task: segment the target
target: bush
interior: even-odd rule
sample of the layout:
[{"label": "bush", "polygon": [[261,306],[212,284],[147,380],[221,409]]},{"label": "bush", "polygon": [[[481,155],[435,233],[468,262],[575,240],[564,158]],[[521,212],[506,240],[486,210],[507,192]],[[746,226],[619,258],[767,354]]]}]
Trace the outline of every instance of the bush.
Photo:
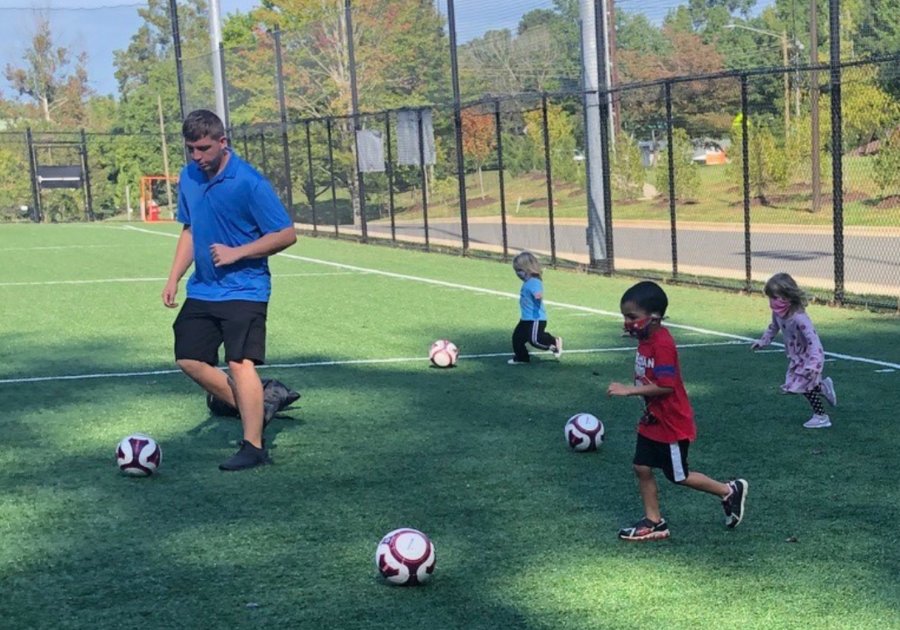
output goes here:
[{"label": "bush", "polygon": [[895,187],[900,187],[900,130],[895,130],[882,144],[881,149],[875,157],[874,162],[873,177],[881,192],[885,192],[888,188]]},{"label": "bush", "polygon": [[643,189],[645,170],[642,163],[640,149],[636,140],[630,134],[622,133],[617,137],[615,155],[611,165],[612,177],[612,190],[621,200],[631,200],[640,198],[643,194]]},{"label": "bush", "polygon": [[[675,177],[675,199],[682,201],[690,201],[696,199],[699,189],[700,182],[699,178],[698,167],[693,161],[693,149],[687,133],[684,129],[676,128],[673,132],[673,147],[667,147],[667,152],[673,150]],[[669,198],[668,152],[663,159],[656,167],[656,186],[660,193],[667,199]]]}]

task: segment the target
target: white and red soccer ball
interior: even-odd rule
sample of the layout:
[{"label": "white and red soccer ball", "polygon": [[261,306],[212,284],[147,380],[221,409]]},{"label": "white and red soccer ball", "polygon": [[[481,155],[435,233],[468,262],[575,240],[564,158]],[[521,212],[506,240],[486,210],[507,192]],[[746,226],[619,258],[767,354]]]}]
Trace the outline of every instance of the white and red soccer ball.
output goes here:
[{"label": "white and red soccer ball", "polygon": [[433,544],[425,534],[412,528],[402,528],[393,531],[384,536],[378,545],[375,557],[376,566],[383,577],[388,581],[396,585],[407,586],[426,584],[430,579],[435,567],[435,552]]},{"label": "white and red soccer ball", "polygon": [[586,413],[580,413],[571,417],[567,422],[565,426],[565,436],[569,445],[573,450],[581,452],[596,451],[602,443],[604,438],[604,427],[601,421],[593,415]]},{"label": "white and red soccer ball", "polygon": [[456,345],[447,340],[438,340],[433,343],[430,349],[429,358],[432,364],[440,368],[446,368],[455,366],[459,356],[459,351]]},{"label": "white and red soccer ball", "polygon": [[116,450],[116,458],[118,467],[124,474],[132,476],[150,476],[155,472],[161,463],[162,457],[162,452],[157,442],[151,437],[141,434],[133,434],[122,439]]}]

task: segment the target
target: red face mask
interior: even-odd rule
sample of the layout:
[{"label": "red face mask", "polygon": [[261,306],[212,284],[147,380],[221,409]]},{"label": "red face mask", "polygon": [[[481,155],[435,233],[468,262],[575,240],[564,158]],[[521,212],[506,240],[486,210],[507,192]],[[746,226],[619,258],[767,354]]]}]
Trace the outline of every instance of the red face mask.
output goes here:
[{"label": "red face mask", "polygon": [[627,321],[624,324],[624,331],[631,337],[638,339],[646,339],[649,335],[649,327],[655,317],[649,315],[648,316],[631,322]]}]

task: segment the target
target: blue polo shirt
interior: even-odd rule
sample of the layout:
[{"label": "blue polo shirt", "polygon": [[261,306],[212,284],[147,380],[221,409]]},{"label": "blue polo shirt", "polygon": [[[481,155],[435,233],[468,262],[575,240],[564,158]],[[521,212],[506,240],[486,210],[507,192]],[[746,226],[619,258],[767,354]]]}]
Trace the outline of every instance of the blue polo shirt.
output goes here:
[{"label": "blue polo shirt", "polygon": [[187,297],[209,301],[242,300],[267,303],[271,294],[271,278],[266,258],[245,259],[231,265],[215,268],[209,248],[215,243],[235,247],[250,243],[269,233],[276,232],[292,226],[290,217],[266,178],[231,151],[224,169],[211,180],[193,161],[182,170],[179,181],[178,220],[191,228],[194,250],[194,271],[186,284]]},{"label": "blue polo shirt", "polygon": [[539,293],[543,294],[543,287],[542,282],[539,278],[531,277],[523,283],[520,293],[520,307],[521,319],[527,321],[547,321],[546,312],[543,303],[543,299],[538,299],[535,295]]}]

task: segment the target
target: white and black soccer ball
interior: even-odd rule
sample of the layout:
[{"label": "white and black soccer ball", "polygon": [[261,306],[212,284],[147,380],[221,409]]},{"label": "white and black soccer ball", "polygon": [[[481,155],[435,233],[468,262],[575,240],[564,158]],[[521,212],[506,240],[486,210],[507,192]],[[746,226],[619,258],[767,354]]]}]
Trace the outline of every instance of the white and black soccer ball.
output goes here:
[{"label": "white and black soccer ball", "polygon": [[604,427],[601,421],[593,415],[586,413],[581,413],[575,415],[568,420],[565,426],[565,436],[569,445],[573,450],[581,452],[596,451],[603,442],[604,438]]},{"label": "white and black soccer ball", "polygon": [[376,566],[383,577],[388,581],[396,585],[407,586],[426,584],[430,579],[435,567],[435,552],[433,544],[425,534],[412,528],[402,528],[393,531],[384,536],[378,545],[375,557]]},{"label": "white and black soccer ball", "polygon": [[142,434],[134,434],[123,438],[116,449],[116,458],[118,467],[124,474],[132,476],[151,476],[161,464],[162,456],[161,448],[153,438]]},{"label": "white and black soccer ball", "polygon": [[459,351],[456,345],[447,340],[438,340],[433,343],[430,349],[429,358],[432,364],[440,368],[446,368],[455,366],[459,356]]}]

